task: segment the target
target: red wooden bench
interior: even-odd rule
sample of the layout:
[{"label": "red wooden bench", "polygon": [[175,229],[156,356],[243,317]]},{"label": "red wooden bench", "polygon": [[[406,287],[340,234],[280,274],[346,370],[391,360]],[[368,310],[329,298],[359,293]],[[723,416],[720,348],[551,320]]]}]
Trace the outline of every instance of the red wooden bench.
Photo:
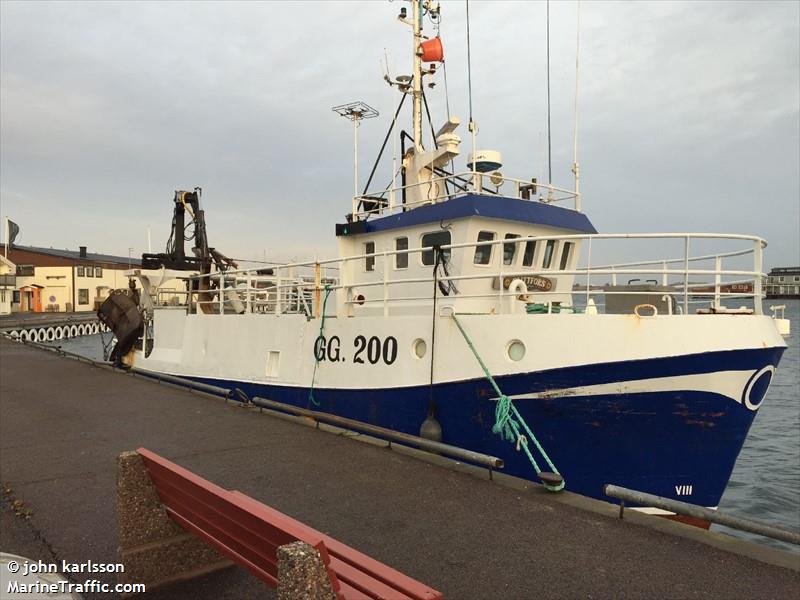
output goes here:
[{"label": "red wooden bench", "polygon": [[434,600],[443,598],[441,593],[298,521],[237,491],[226,490],[144,448],[136,450],[141,457],[168,515],[181,526],[191,532],[271,586],[277,586],[277,548],[299,540],[318,549],[327,569],[334,592],[342,599]]}]

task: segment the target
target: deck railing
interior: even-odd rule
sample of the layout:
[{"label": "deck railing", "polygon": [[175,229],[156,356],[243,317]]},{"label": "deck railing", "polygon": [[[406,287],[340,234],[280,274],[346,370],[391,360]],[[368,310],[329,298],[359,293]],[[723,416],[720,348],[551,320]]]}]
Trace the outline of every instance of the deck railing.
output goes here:
[{"label": "deck railing", "polygon": [[[502,252],[492,252],[500,266],[464,274],[455,273],[457,266],[454,261],[450,274],[439,271],[437,281],[459,283],[486,280],[486,292],[454,293],[447,300],[487,299],[487,312],[504,313],[524,312],[525,304],[534,301],[549,306],[603,306],[605,297],[619,294],[653,296],[653,291],[620,287],[617,281],[645,277],[661,286],[660,291],[674,300],[675,312],[686,315],[699,306],[720,308],[722,300],[734,298],[751,300],[755,314],[762,314],[762,252],[767,243],[759,237],[728,234],[666,233],[662,234],[587,234],[534,236],[441,246],[441,251],[453,253],[488,246],[517,244],[516,263],[526,242],[582,243],[582,261],[570,260],[576,267],[560,269],[554,256],[551,269],[502,265]],[[190,312],[300,314],[316,318],[320,316],[324,295],[335,291],[335,301],[328,304],[327,315],[351,316],[358,307],[380,307],[384,315],[391,315],[393,308],[411,303],[422,304],[433,301],[434,266],[428,266],[420,276],[406,276],[392,266],[397,255],[415,255],[432,250],[429,246],[404,250],[390,250],[319,261],[313,261],[273,266],[274,275],[260,275],[255,270],[243,269],[189,277],[195,281],[210,279],[216,290],[185,292]],[[599,242],[637,240],[661,244],[670,241],[680,243],[683,255],[630,262],[591,264]],[[527,290],[523,278],[532,276],[565,278],[570,288],[559,286],[549,291]],[[739,248],[722,252],[691,255],[691,248],[699,243],[737,243]],[[367,259],[374,259],[374,270],[365,274],[360,268],[348,269],[352,264],[363,265]],[[406,294],[416,284],[427,284],[424,293]],[[323,277],[323,270],[338,268],[339,277]],[[748,261],[745,265],[726,266],[735,259]],[[512,279],[508,288],[492,283]],[[379,294],[366,294],[367,290],[378,288]]]},{"label": "deck railing", "polygon": [[[566,208],[581,211],[580,194],[571,190],[531,180],[523,180],[505,176],[497,172],[491,173],[483,173],[475,171],[465,171],[459,173],[440,175],[429,180],[401,186],[391,186],[379,191],[372,191],[353,197],[352,212],[354,220],[363,220],[373,216],[387,216],[422,206],[444,202],[464,193],[475,193],[516,198],[521,200],[548,203],[564,203]],[[409,192],[420,192],[425,198],[415,201],[404,199]]]}]

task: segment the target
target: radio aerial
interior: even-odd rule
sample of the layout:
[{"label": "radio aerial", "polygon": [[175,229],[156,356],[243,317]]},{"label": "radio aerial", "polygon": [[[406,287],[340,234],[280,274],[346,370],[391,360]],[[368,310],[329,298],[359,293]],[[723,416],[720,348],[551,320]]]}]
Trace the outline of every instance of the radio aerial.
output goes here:
[{"label": "radio aerial", "polygon": [[357,101],[333,107],[332,110],[341,116],[348,118],[353,122],[354,130],[354,199],[358,194],[358,128],[361,120],[377,117],[380,113],[369,105],[362,101]]}]

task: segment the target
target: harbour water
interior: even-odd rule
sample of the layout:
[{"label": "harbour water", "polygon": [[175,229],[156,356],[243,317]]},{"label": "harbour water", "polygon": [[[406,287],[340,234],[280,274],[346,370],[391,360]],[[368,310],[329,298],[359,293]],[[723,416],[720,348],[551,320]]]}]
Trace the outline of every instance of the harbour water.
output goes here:
[{"label": "harbour water", "polygon": [[[768,392],[748,435],[720,504],[719,510],[742,516],[764,521],[782,528],[800,531],[800,300],[770,300],[764,302],[765,313],[770,305],[786,304],[785,317],[791,320],[791,336],[785,339],[788,345]],[[750,538],[769,545],[800,553],[799,547],[722,527],[713,528],[738,537]]]},{"label": "harbour water", "polygon": [[[785,317],[791,320],[791,337],[786,339],[788,346],[767,395],[752,426],[720,505],[719,509],[728,513],[758,520],[787,529],[800,531],[800,300],[765,301],[765,312],[771,304],[786,304]],[[102,342],[100,334],[57,342],[63,349],[97,360],[103,360]],[[800,547],[715,525],[714,530],[799,553]]]}]

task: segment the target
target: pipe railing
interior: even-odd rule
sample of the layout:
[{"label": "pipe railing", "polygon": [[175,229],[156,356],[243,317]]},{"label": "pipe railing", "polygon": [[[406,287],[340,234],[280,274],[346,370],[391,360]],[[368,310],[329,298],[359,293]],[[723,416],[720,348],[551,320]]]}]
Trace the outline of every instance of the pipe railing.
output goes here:
[{"label": "pipe railing", "polygon": [[630,502],[642,506],[653,507],[673,513],[694,518],[790,543],[800,545],[800,533],[792,531],[781,529],[765,523],[728,514],[700,506],[614,485],[608,484],[603,487],[605,495],[620,500],[620,519],[624,514],[624,502]]},{"label": "pipe railing", "polygon": [[[496,196],[501,195],[500,189],[506,184],[510,184],[513,190],[509,196],[524,201],[551,203],[573,201],[572,210],[580,211],[580,193],[546,183],[530,181],[509,177],[496,172],[463,171],[458,173],[437,176],[426,180],[400,186],[393,186],[359,195],[353,197],[353,219],[366,219],[372,216],[389,215],[416,207],[448,201],[461,193],[476,193]],[[435,188],[436,193],[419,201],[396,202],[397,195],[427,187],[429,192]],[[357,206],[363,202],[373,203],[378,199],[383,200],[375,209],[358,211]],[[528,190],[528,198],[522,193]],[[457,182],[465,185],[455,186]]]},{"label": "pipe railing", "polygon": [[[555,236],[533,236],[445,245],[440,248],[454,255],[460,251],[484,247],[516,245],[514,256],[518,262],[523,243],[536,242],[538,247],[533,264],[542,263],[542,242],[560,242],[550,260],[551,268],[500,266],[481,273],[439,275],[439,281],[459,282],[535,276],[545,277],[586,278],[586,289],[579,292],[587,302],[594,296],[639,293],[627,290],[591,289],[591,279],[603,276],[610,277],[612,285],[616,285],[618,277],[652,275],[661,277],[661,285],[672,288],[669,293],[682,295],[683,312],[688,313],[689,304],[698,298],[706,297],[718,306],[721,298],[741,297],[753,299],[755,312],[760,315],[761,252],[766,242],[759,237],[727,234],[574,234]],[[312,261],[275,266],[273,275],[258,275],[252,270],[243,269],[190,276],[195,280],[208,279],[224,290],[215,289],[191,292],[196,311],[202,305],[214,305],[219,313],[224,313],[237,301],[246,306],[246,312],[302,313],[319,316],[319,297],[325,284],[346,295],[338,300],[345,305],[383,303],[387,306],[393,302],[430,301],[431,296],[401,296],[389,293],[389,288],[432,282],[432,274],[419,277],[396,277],[390,265],[395,256],[431,252],[430,246],[403,250],[388,250],[319,261]],[[591,267],[591,246],[600,240],[675,240],[684,242],[684,257],[646,260]],[[566,269],[555,268],[559,263],[557,255],[564,242],[588,241],[589,253],[585,266]],[[689,240],[727,240],[752,244],[750,248],[734,250],[714,255],[689,256]],[[723,259],[747,256],[753,254],[753,269],[723,269]],[[374,258],[372,277],[359,273],[353,276],[348,273],[347,265]],[[502,299],[513,294],[494,289],[485,294],[457,294],[450,299],[483,298]],[[569,295],[577,291],[561,287],[548,291],[528,291],[528,295],[538,298]],[[323,282],[319,274],[321,269],[337,264],[343,277]],[[355,291],[382,287],[385,291],[379,297],[355,299]],[[751,284],[754,291],[724,292],[724,286]],[[693,263],[714,260],[714,268],[692,268]],[[297,276],[301,269],[314,269],[315,276]],[[201,294],[211,294],[215,298],[200,300]],[[681,268],[669,268],[679,264]]]},{"label": "pipe railing", "polygon": [[311,418],[316,421],[334,425],[380,438],[465,461],[492,469],[503,468],[505,462],[500,458],[473,451],[463,448],[385,428],[332,414],[303,408],[258,397],[249,400],[254,406]]}]

